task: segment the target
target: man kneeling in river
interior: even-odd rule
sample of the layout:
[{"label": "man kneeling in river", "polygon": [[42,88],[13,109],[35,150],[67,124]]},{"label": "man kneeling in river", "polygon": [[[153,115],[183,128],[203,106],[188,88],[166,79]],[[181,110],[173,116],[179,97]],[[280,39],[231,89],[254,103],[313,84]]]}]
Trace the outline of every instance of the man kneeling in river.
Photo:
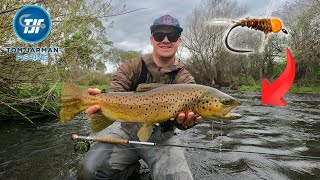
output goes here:
[{"label": "man kneeling in river", "polygon": [[[140,167],[139,159],[144,160],[150,169],[152,179],[162,180],[163,179],[175,179],[188,180],[193,179],[184,155],[183,149],[175,147],[162,147],[161,149],[151,148],[136,148],[140,145],[124,144],[112,144],[96,142],[81,162],[78,169],[78,179],[126,179],[135,171]],[[151,31],[150,42],[153,47],[153,53],[127,61],[120,66],[110,84],[109,92],[114,92],[135,91],[137,87],[140,83],[161,83],[165,84],[182,83],[195,83],[194,79],[175,55],[181,42],[181,33],[183,30],[180,26],[178,20],[169,15],[164,15],[154,21],[152,26],[150,27]],[[148,141],[166,144],[182,144],[174,132],[176,127],[183,130],[190,128],[202,121],[202,117],[196,117],[193,111],[186,114],[181,112],[176,119],[171,119],[154,127],[153,132]],[[121,127],[112,131],[107,137],[130,139],[128,140],[138,140],[137,133],[139,125],[135,123],[121,123]],[[96,105],[85,110],[88,115],[99,111],[100,107]],[[180,125],[185,121],[193,121],[192,126],[185,128]],[[102,93],[99,89],[88,89],[90,94]]]}]

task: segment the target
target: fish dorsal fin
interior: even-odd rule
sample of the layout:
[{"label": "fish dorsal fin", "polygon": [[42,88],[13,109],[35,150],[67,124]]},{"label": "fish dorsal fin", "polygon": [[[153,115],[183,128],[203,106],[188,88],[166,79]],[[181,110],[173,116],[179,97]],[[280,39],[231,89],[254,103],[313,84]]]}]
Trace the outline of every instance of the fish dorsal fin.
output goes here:
[{"label": "fish dorsal fin", "polygon": [[142,92],[151,90],[159,87],[164,85],[165,84],[157,83],[143,83],[139,84],[136,90],[138,92]]},{"label": "fish dorsal fin", "polygon": [[93,131],[100,131],[104,129],[113,123],[114,122],[102,114],[102,112],[97,112],[92,114],[91,115],[91,127]]},{"label": "fish dorsal fin", "polygon": [[137,133],[137,135],[139,139],[141,142],[148,141],[149,137],[150,139],[151,134],[153,131],[154,124],[143,123]]}]

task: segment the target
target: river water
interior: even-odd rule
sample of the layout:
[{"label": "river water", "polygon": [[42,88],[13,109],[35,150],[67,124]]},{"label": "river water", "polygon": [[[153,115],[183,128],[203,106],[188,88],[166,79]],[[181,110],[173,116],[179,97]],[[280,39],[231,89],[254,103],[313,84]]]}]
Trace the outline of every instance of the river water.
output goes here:
[{"label": "river water", "polygon": [[[217,148],[219,150],[203,150],[186,148],[185,153],[191,170],[195,179],[247,180],[265,179],[284,180],[291,179],[312,180],[320,179],[320,95],[302,94],[286,94],[287,106],[281,107],[261,106],[261,94],[249,92],[226,92],[242,101],[242,105],[234,111],[241,114],[243,118],[231,122],[207,121],[186,131],[180,131],[178,135],[184,144]],[[70,135],[74,132],[80,135],[89,135],[91,132],[88,119],[78,118],[61,125],[57,120],[44,119],[36,122],[38,129],[34,128],[31,124],[26,121],[5,122],[0,120],[0,179],[75,179],[76,167],[83,155],[76,154],[73,150],[74,143],[70,139]],[[301,156],[310,156],[319,158],[305,158]],[[229,150],[219,152],[220,148]],[[249,151],[258,153],[245,153]]]}]

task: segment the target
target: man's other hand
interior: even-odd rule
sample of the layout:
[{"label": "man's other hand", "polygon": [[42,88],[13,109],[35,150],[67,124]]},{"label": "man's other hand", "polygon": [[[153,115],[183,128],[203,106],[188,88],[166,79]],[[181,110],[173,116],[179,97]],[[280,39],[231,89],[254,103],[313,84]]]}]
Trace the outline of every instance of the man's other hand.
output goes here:
[{"label": "man's other hand", "polygon": [[[90,115],[94,113],[99,111],[100,110],[100,106],[98,105],[93,105],[86,109],[85,113],[88,115]],[[90,95],[100,94],[102,91],[99,89],[96,88],[92,89],[94,88],[90,88],[89,87],[88,92]]]}]

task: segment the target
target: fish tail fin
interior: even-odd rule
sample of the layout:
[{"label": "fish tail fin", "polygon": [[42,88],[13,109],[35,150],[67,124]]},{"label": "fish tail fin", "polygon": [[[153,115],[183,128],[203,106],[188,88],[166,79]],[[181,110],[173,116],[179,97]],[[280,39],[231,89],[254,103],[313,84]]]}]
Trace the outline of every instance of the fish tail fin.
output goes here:
[{"label": "fish tail fin", "polygon": [[60,121],[64,123],[65,122],[71,119],[83,110],[85,109],[83,108],[81,108],[80,99],[81,95],[87,92],[84,90],[80,88],[73,84],[69,83],[63,83],[61,91],[61,102],[60,117]]}]

